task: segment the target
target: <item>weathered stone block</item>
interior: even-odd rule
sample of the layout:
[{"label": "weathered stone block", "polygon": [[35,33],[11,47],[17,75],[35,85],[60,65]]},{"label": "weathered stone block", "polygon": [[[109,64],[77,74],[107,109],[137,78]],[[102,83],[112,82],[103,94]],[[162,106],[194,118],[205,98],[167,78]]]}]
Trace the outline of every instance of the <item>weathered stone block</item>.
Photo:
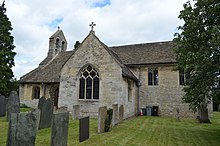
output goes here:
[{"label": "weathered stone block", "polygon": [[65,112],[63,113],[59,113],[53,114],[52,124],[51,129],[52,127],[51,132],[51,146],[67,146],[68,134],[69,115],[69,112]]},{"label": "weathered stone block", "polygon": [[11,113],[20,113],[20,100],[16,91],[12,91],[9,96],[8,98],[7,107],[7,118],[9,121]]},{"label": "weathered stone block", "polygon": [[113,110],[113,115],[112,124],[114,127],[117,123],[118,125],[119,117],[118,104],[113,104],[112,106]]},{"label": "weathered stone block", "polygon": [[80,115],[80,106],[78,105],[73,105],[72,116],[73,119],[79,119]]},{"label": "weathered stone block", "polygon": [[29,113],[11,113],[11,115],[9,121],[8,133],[7,146],[34,146],[35,144],[36,135],[38,128],[39,121],[40,115],[40,110],[36,109]]},{"label": "weathered stone block", "polygon": [[107,108],[105,105],[104,107],[100,107],[99,109],[98,120],[98,133],[102,133],[105,132],[105,120],[107,116]]},{"label": "weathered stone block", "polygon": [[41,97],[39,101],[38,108],[39,108],[41,112],[40,114],[40,118],[39,129],[42,129],[51,127],[51,124],[53,112],[53,102],[50,98],[46,99],[43,96],[42,99]]},{"label": "weathered stone block", "polygon": [[1,95],[0,98],[0,117],[2,117],[6,115],[6,101],[5,96]]},{"label": "weathered stone block", "polygon": [[54,114],[59,113],[67,112],[68,110],[66,109],[68,108],[64,106],[59,108],[54,110]]},{"label": "weathered stone block", "polygon": [[119,122],[121,122],[123,120],[124,116],[124,106],[122,104],[119,108]]}]

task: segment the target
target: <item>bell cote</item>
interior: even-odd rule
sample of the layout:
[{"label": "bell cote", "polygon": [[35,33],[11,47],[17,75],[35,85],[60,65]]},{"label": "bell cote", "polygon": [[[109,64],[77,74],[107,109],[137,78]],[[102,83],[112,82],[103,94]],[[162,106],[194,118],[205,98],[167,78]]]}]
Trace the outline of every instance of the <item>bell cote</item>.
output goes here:
[{"label": "bell cote", "polygon": [[54,57],[54,56],[60,52],[65,51],[66,51],[67,47],[67,42],[65,37],[63,31],[58,29],[49,39],[49,47],[48,56]]}]

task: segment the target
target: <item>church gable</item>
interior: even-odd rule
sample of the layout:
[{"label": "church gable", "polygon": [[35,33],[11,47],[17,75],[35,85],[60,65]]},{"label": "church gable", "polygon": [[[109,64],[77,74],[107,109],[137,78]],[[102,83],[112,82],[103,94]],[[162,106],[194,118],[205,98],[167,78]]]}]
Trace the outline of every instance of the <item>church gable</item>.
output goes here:
[{"label": "church gable", "polygon": [[[62,68],[60,82],[60,100],[60,105],[68,105],[68,107],[73,108],[66,102],[71,100],[73,105],[86,105],[87,109],[91,112],[97,113],[97,107],[102,106],[110,106],[114,103],[122,104],[128,102],[127,91],[128,87],[126,78],[137,81],[137,78],[133,74],[127,67],[123,65],[121,61],[114,52],[113,52],[95,36],[94,32],[91,31],[89,34],[75,51]],[[132,111],[134,111],[134,106],[132,105]],[[134,104],[134,101],[129,103]],[[135,97],[133,95],[132,99]]]},{"label": "church gable", "polygon": [[[124,65],[118,56],[95,36],[94,31],[90,31],[89,35],[87,36],[77,49],[74,50],[74,52],[70,58],[66,63],[64,67],[65,69],[65,66],[69,66],[74,67],[73,64],[74,66],[73,62],[76,63],[76,67],[81,67],[85,65],[86,64],[92,64],[98,68],[104,66],[107,66],[107,64],[114,64],[114,70],[117,70],[122,76],[127,77],[133,80],[137,81],[137,79],[131,71],[125,66]],[[105,70],[107,70],[110,69],[105,67]],[[111,69],[108,71],[110,72],[113,70]]]}]

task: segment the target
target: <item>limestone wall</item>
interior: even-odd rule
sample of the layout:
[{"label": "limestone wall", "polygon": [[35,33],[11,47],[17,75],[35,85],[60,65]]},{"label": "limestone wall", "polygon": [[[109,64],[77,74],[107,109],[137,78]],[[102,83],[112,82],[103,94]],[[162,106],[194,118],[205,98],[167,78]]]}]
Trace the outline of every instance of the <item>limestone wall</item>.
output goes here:
[{"label": "limestone wall", "polygon": [[39,87],[40,89],[40,97],[43,96],[43,92],[42,85],[40,84],[20,84],[19,89],[19,96],[21,100],[32,100],[33,96],[33,92],[32,94],[33,90],[33,87]]},{"label": "limestone wall", "polygon": [[[189,111],[189,107],[188,104],[182,103],[182,99],[181,99],[184,94],[183,90],[183,86],[179,85],[179,72],[173,70],[174,65],[161,65],[157,66],[148,66],[140,67],[140,69],[136,68],[132,68],[132,71],[137,75],[135,76],[140,77],[140,80],[141,84],[139,93],[140,99],[139,104],[140,102],[140,108],[146,108],[146,106],[159,106],[159,115],[168,116],[176,116],[177,114],[177,108],[179,108],[180,116],[185,117],[194,117],[196,116],[193,112]],[[159,77],[157,86],[148,85],[148,67],[157,67],[158,69],[158,77]]]},{"label": "limestone wall", "polygon": [[[123,104],[125,107],[125,117],[136,114],[134,110],[135,104],[134,100],[136,99],[135,95],[132,96],[132,101],[128,101],[127,83],[125,79],[123,79],[122,74],[122,70],[119,64],[109,53],[104,47],[93,35],[89,35],[84,41],[81,45],[66,63],[63,68],[61,72],[59,103],[59,106],[68,106],[68,109],[71,110],[73,105],[80,105],[80,109],[82,114],[96,115],[98,114],[98,108],[106,105],[109,109],[114,103],[119,105]],[[79,73],[82,68],[88,66],[86,65],[90,65],[98,71],[100,79],[99,100],[79,99]],[[135,87],[135,85],[132,86]]]},{"label": "limestone wall", "polygon": [[[33,88],[35,87],[39,87],[40,89],[40,97],[45,96],[45,98],[51,98],[51,89],[56,88],[60,86],[57,84],[45,84],[43,88],[42,84],[20,84],[19,89],[19,97],[22,105],[23,104],[24,104],[28,106],[29,107],[36,108],[38,103],[39,99],[33,99]],[[43,89],[44,87],[44,91]],[[53,90],[54,93],[54,89]]]}]

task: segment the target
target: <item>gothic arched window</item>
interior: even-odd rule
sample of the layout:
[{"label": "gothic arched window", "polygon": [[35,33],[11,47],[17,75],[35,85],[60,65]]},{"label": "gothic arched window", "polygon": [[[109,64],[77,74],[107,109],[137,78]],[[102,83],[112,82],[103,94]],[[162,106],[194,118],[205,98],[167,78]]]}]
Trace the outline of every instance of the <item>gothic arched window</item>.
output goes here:
[{"label": "gothic arched window", "polygon": [[80,82],[79,87],[79,99],[99,99],[99,75],[97,71],[89,65],[86,68],[81,71],[79,82]]},{"label": "gothic arched window", "polygon": [[33,94],[33,99],[39,99],[40,97],[40,88],[38,87],[33,87],[33,92],[32,90]]}]

